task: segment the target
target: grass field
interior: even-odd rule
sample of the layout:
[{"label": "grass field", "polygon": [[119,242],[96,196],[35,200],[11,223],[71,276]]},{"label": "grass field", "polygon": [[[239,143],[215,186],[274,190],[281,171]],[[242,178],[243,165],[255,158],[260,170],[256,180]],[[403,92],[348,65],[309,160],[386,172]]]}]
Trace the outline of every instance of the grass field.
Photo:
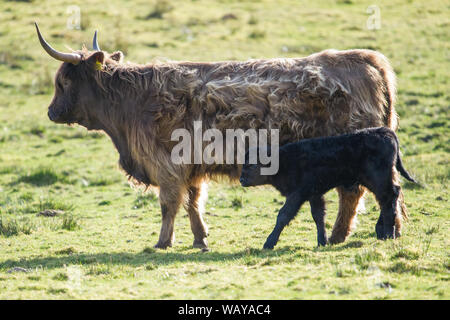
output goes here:
[{"label": "grass field", "polygon": [[[371,30],[366,26],[371,14],[366,9],[376,1],[286,1],[228,1],[224,0],[172,1],[80,1],[22,1],[0,1],[0,299],[7,299],[141,299],[449,299],[449,194],[448,190],[450,139],[450,82],[450,7],[448,1],[377,1],[381,19],[380,30]],[[317,248],[315,227],[307,204],[284,233],[274,251],[261,250],[264,240],[272,229],[283,198],[272,188],[245,189],[240,186],[217,182],[210,185],[205,218],[210,228],[210,252],[201,252],[191,248],[193,238],[186,212],[180,210],[175,225],[176,245],[165,251],[152,249],[158,238],[161,216],[156,196],[131,189],[117,163],[118,155],[108,137],[99,133],[88,133],[84,128],[56,125],[47,119],[47,109],[53,94],[53,76],[60,63],[47,56],[40,46],[35,33],[33,21],[38,21],[43,33],[54,47],[64,51],[65,45],[78,49],[84,43],[90,45],[94,29],[99,29],[99,42],[104,51],[122,50],[129,61],[144,63],[156,60],[245,60],[251,58],[300,57],[325,49],[369,48],[380,51],[389,58],[398,76],[398,100],[396,108],[400,116],[399,135],[405,166],[423,185],[402,184],[410,216],[401,238],[394,241],[376,241],[374,229],[380,210],[371,195],[366,196],[366,212],[359,215],[357,228],[344,244]],[[330,234],[337,212],[337,193],[333,191],[326,195],[328,208],[327,229]],[[78,5],[81,11],[81,29],[67,29],[67,22],[73,14],[70,5]],[[64,212],[54,218],[37,214],[49,208]]]}]

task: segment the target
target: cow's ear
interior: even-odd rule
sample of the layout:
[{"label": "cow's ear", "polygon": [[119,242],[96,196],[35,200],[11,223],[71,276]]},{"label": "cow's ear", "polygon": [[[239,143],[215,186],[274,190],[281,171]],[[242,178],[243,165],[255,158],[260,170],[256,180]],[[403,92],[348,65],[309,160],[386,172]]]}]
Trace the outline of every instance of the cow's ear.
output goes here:
[{"label": "cow's ear", "polygon": [[124,54],[120,51],[115,51],[117,52],[112,53],[110,56],[111,59],[117,61],[118,63],[122,63],[124,58]]},{"label": "cow's ear", "polygon": [[103,66],[105,58],[105,56],[103,52],[102,51],[98,51],[89,56],[88,59],[85,61],[89,64],[88,65],[96,69],[97,70],[101,70]]}]

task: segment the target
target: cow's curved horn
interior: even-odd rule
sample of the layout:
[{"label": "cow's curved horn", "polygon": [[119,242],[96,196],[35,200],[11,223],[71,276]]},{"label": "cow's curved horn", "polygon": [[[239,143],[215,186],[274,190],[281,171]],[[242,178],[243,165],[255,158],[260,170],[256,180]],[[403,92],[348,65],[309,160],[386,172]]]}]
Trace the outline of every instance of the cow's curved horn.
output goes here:
[{"label": "cow's curved horn", "polygon": [[97,51],[101,51],[101,50],[98,43],[97,35],[97,31],[96,29],[94,34],[93,41],[93,49]]},{"label": "cow's curved horn", "polygon": [[52,48],[44,39],[41,34],[38,26],[36,22],[35,21],[35,26],[37,31],[38,37],[41,44],[45,51],[52,57],[58,60],[71,63],[75,65],[77,64],[81,61],[81,57],[79,54],[71,53],[66,53],[60,52]]}]

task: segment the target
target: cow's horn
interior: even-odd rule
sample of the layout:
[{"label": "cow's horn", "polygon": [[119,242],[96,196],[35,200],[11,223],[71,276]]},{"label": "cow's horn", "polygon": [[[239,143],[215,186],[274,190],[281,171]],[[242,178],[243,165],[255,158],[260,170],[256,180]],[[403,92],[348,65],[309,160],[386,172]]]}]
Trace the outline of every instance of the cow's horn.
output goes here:
[{"label": "cow's horn", "polygon": [[50,46],[44,39],[41,34],[38,26],[36,22],[35,23],[35,24],[39,40],[42,46],[47,53],[52,57],[58,60],[71,63],[75,65],[79,63],[81,61],[81,57],[79,54],[71,53],[65,53],[57,51]]},{"label": "cow's horn", "polygon": [[101,51],[101,50],[98,43],[97,36],[97,31],[96,29],[94,34],[93,41],[93,49],[97,51]]}]

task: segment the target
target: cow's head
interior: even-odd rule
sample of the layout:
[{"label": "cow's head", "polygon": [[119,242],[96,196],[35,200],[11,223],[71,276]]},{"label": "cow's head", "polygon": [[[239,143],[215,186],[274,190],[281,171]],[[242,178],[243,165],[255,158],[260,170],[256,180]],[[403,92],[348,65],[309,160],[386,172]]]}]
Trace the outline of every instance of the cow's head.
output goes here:
[{"label": "cow's head", "polygon": [[51,120],[57,123],[67,123],[65,124],[77,123],[91,129],[100,129],[100,125],[96,108],[100,107],[99,91],[101,89],[95,79],[100,76],[100,72],[108,65],[122,63],[123,55],[120,51],[110,54],[100,50],[97,40],[97,32],[95,32],[93,42],[93,52],[86,49],[70,53],[59,52],[51,47],[44,39],[41,34],[37,24],[35,24],[40,43],[46,52],[52,57],[63,62],[56,74],[55,79],[55,95],[48,109],[48,115]]}]

